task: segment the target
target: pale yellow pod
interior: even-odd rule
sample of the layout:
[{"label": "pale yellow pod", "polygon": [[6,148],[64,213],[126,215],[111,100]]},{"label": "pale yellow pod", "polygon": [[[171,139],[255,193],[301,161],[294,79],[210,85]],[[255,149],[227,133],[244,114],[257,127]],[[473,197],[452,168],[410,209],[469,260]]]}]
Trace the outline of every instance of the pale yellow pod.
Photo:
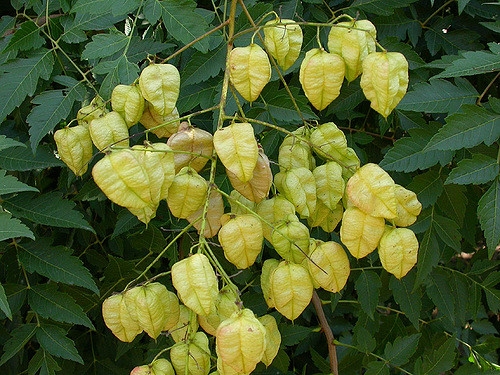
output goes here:
[{"label": "pale yellow pod", "polygon": [[161,115],[147,102],[145,102],[145,107],[141,117],[139,121],[144,127],[154,133],[157,137],[162,138],[167,138],[177,132],[180,126],[180,122],[179,115],[177,108],[174,108],[172,112],[166,115]]},{"label": "pale yellow pod", "polygon": [[237,371],[231,367],[226,363],[222,361],[220,357],[217,357],[217,371],[214,372],[215,375],[246,375],[248,374],[238,371]]},{"label": "pale yellow pod", "polygon": [[279,147],[278,160],[280,171],[286,171],[295,168],[303,167],[312,170],[315,166],[315,160],[312,154],[311,147],[305,142],[293,136],[287,135]]},{"label": "pale yellow pod", "polygon": [[174,370],[172,365],[168,360],[163,358],[158,358],[160,359],[154,360],[150,366],[151,374],[149,375],[174,375]]},{"label": "pale yellow pod", "polygon": [[315,210],[317,198],[316,184],[314,176],[310,170],[304,167],[300,167],[277,173],[275,176],[275,183],[278,191],[286,197],[289,201],[293,203],[297,212],[303,218],[309,217]]},{"label": "pale yellow pod", "polygon": [[351,203],[364,212],[369,215],[389,219],[393,219],[397,217],[396,185],[394,181],[387,172],[382,169],[378,164],[368,163],[357,170],[352,177],[348,180],[346,188],[347,195]]},{"label": "pale yellow pod", "polygon": [[207,375],[210,370],[210,351],[208,338],[204,332],[196,332],[196,334],[190,339],[185,342],[180,342],[173,346],[170,351],[170,358],[176,374]]},{"label": "pale yellow pod", "polygon": [[414,192],[407,189],[397,184],[396,185],[396,191],[395,191],[397,202],[397,216],[394,220],[394,224],[400,227],[406,227],[412,225],[416,220],[422,209],[422,205],[419,201],[417,196]]},{"label": "pale yellow pod", "polygon": [[276,259],[271,258],[265,260],[262,267],[260,280],[261,282],[261,287],[265,301],[269,308],[275,307],[271,291],[271,277],[273,272],[277,268],[280,263],[280,261]]},{"label": "pale yellow pod", "polygon": [[105,101],[98,95],[93,98],[89,105],[87,105],[79,109],[76,117],[78,125],[81,125],[87,128],[92,120],[104,116],[108,112]]},{"label": "pale yellow pod", "polygon": [[232,214],[226,214],[228,218],[227,222],[223,219],[221,220],[223,224],[218,233],[218,238],[224,252],[225,258],[239,269],[245,269],[251,266],[255,261],[262,249],[263,243],[263,233],[261,221],[251,214],[242,214],[238,215]]},{"label": "pale yellow pod", "polygon": [[353,256],[358,259],[364,257],[374,251],[378,244],[384,232],[385,220],[380,217],[374,217],[367,214],[355,207],[349,207],[344,212],[340,232],[340,237],[342,242]]},{"label": "pale yellow pod", "polygon": [[255,211],[256,207],[256,203],[243,196],[240,192],[236,190],[232,190],[229,197],[230,211],[233,214],[247,214],[251,211]]},{"label": "pale yellow pod", "polygon": [[131,315],[124,300],[123,294],[117,294],[109,297],[102,303],[102,313],[104,321],[106,325],[118,339],[124,342],[132,342],[136,336],[143,331],[135,317]]},{"label": "pale yellow pod", "polygon": [[302,28],[292,20],[288,19],[276,19],[266,23],[265,27],[263,28],[264,34],[264,43],[270,55],[274,57],[278,65],[285,71],[292,66],[299,56],[303,40]]},{"label": "pale yellow pod", "polygon": [[343,213],[344,212],[342,202],[339,202],[336,206],[334,210],[332,210],[325,205],[322,201],[318,200],[316,207],[316,209],[313,213],[307,220],[308,224],[311,228],[320,226],[325,232],[329,233],[333,232],[342,219]]},{"label": "pale yellow pod", "polygon": [[331,161],[317,167],[313,170],[313,174],[316,184],[317,198],[325,204],[330,210],[334,210],[344,194],[345,184],[342,174],[342,168],[338,163]]},{"label": "pale yellow pod", "polygon": [[61,159],[72,171],[77,176],[81,176],[88,170],[88,164],[91,160],[93,155],[93,145],[88,128],[82,125],[78,125],[73,127],[66,127],[58,130],[54,133],[54,137],[57,147],[58,154]]},{"label": "pale yellow pod", "polygon": [[120,114],[125,121],[128,127],[129,128],[138,122],[141,118],[144,110],[145,102],[140,90],[136,85],[128,85],[118,84],[113,90],[111,96],[111,105],[113,110]]},{"label": "pale yellow pod", "polygon": [[251,179],[246,182],[241,181],[233,172],[226,170],[226,173],[232,186],[242,195],[249,200],[257,203],[265,199],[268,195],[273,181],[273,177],[268,157],[264,154],[263,150],[259,146],[259,152],[257,162]]},{"label": "pale yellow pod", "polygon": [[314,107],[318,110],[322,110],[328,106],[331,102],[339,96],[342,83],[344,79],[345,68],[345,64],[342,58],[338,54],[329,53],[324,50],[319,48],[308,50],[301,65],[299,73],[299,80],[306,96]]},{"label": "pale yellow pod", "polygon": [[89,125],[89,130],[91,138],[95,146],[101,151],[112,145],[115,145],[121,147],[129,147],[129,138],[128,127],[125,121],[120,114],[114,111],[112,111],[107,113],[103,116],[92,120]]},{"label": "pale yellow pod", "polygon": [[197,253],[177,262],[172,266],[171,273],[173,285],[176,289],[182,302],[197,314],[202,315],[208,315],[218,295],[218,285],[217,278],[208,258],[201,253]]},{"label": "pale yellow pod", "polygon": [[338,160],[339,163],[342,167],[343,178],[347,181],[360,167],[360,160],[356,153],[354,149],[347,147],[344,153]]},{"label": "pale yellow pod", "polygon": [[253,172],[257,164],[259,149],[254,133],[254,129],[250,123],[233,123],[228,126],[215,131],[213,138],[213,143],[218,156],[223,165],[237,177],[241,182],[248,182],[253,176]]},{"label": "pale yellow pod", "polygon": [[195,213],[205,204],[208,190],[208,182],[193,169],[189,167],[183,167],[175,177],[169,189],[167,199],[167,203],[172,215],[178,218],[186,218]]},{"label": "pale yellow pod", "polygon": [[270,366],[277,354],[280,348],[281,342],[281,334],[278,328],[276,320],[272,315],[267,314],[263,316],[258,318],[264,327],[266,331],[266,345],[262,361],[266,366],[266,367]]},{"label": "pale yellow pod", "polygon": [[332,241],[319,243],[310,254],[309,259],[307,263],[309,271],[315,283],[316,283],[322,288],[333,293],[336,293],[343,289],[347,282],[350,272],[350,266],[348,257],[341,245]]},{"label": "pale yellow pod", "polygon": [[198,318],[199,325],[210,335],[215,335],[217,328],[222,320],[230,318],[232,314],[238,311],[241,303],[239,297],[238,292],[231,287],[227,285],[220,289],[219,293],[210,314],[204,316],[200,315]]},{"label": "pale yellow pod", "polygon": [[[215,186],[214,188],[210,189],[210,192],[208,196],[208,206],[206,214],[206,219],[204,233],[204,238],[211,238],[215,236],[218,232],[221,226],[220,218],[224,213],[224,204],[222,196]],[[200,234],[202,221],[201,217],[203,213],[204,206],[202,205],[199,209],[190,215],[186,218],[198,231]]]},{"label": "pale yellow pod", "polygon": [[338,54],[344,59],[346,66],[346,79],[350,82],[357,78],[362,72],[362,63],[365,57],[369,54],[376,51],[376,28],[369,20],[354,20],[349,22],[340,22],[333,25],[328,36],[328,46],[329,52]]},{"label": "pale yellow pod", "polygon": [[285,261],[282,261],[274,270],[271,275],[270,282],[270,291],[272,300],[277,311],[287,318],[293,321],[300,315],[309,304],[312,298],[314,287],[308,270],[301,265]]},{"label": "pale yellow pod", "polygon": [[271,241],[271,234],[274,227],[274,224],[286,219],[291,215],[295,215],[295,208],[293,204],[282,195],[276,195],[271,198],[261,201],[256,207],[255,212],[262,218],[263,232],[265,238],[269,241]]},{"label": "pale yellow pod", "polygon": [[229,319],[227,319],[221,322],[216,332],[216,352],[221,361],[235,371],[250,374],[261,360],[264,354],[266,343],[266,331],[262,323],[258,320],[250,309],[243,309],[233,314]]},{"label": "pale yellow pod", "polygon": [[407,228],[397,228],[387,227],[380,241],[378,248],[379,255],[383,268],[397,278],[400,279],[406,275],[413,267],[417,262],[419,243],[413,231]]},{"label": "pale yellow pod", "polygon": [[183,122],[180,126],[177,132],[171,135],[167,142],[168,145],[175,151],[177,151],[174,156],[176,171],[180,171],[183,167],[188,166],[198,172],[203,169],[212,156],[213,148],[213,135],[204,130],[190,126],[187,122]]},{"label": "pale yellow pod", "polygon": [[176,325],[169,330],[169,333],[176,343],[187,340],[197,332],[199,326],[196,313],[184,305],[181,304],[179,307],[179,319]]},{"label": "pale yellow pod", "polygon": [[367,55],[362,64],[363,73],[361,77],[360,85],[366,98],[370,101],[370,106],[384,117],[387,118],[392,111],[399,103],[406,93],[408,86],[409,79],[408,70],[408,62],[403,54],[396,52],[374,52]]},{"label": "pale yellow pod", "polygon": [[343,157],[347,149],[347,140],[343,131],[339,129],[335,123],[331,122],[327,122],[318,126],[311,132],[310,139],[314,152],[320,157],[325,160],[332,160],[337,161]]},{"label": "pale yellow pod", "polygon": [[271,235],[271,243],[275,249],[282,258],[291,262],[301,263],[309,253],[309,228],[296,219],[295,215],[290,215],[290,218],[281,223],[277,224]]},{"label": "pale yellow pod", "polygon": [[247,101],[252,102],[258,98],[263,88],[269,81],[271,77],[271,66],[266,52],[257,44],[250,44],[249,46],[243,47],[237,47],[232,49],[229,56],[230,81],[241,96]]},{"label": "pale yellow pod", "polygon": [[151,105],[158,114],[162,116],[170,114],[175,108],[179,93],[180,87],[180,77],[179,72],[176,67],[170,64],[149,64],[141,73],[139,77],[139,86],[143,96]]}]

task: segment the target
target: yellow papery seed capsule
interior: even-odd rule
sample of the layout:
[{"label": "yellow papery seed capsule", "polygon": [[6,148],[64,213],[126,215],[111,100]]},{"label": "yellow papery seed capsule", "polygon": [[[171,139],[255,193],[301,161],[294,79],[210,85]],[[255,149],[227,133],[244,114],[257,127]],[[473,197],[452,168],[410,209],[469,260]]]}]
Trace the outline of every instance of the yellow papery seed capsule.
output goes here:
[{"label": "yellow papery seed capsule", "polygon": [[266,331],[266,345],[262,361],[267,367],[271,365],[279,350],[281,343],[281,335],[277,325],[276,320],[272,315],[265,315],[259,318],[258,318],[264,327]]},{"label": "yellow papery seed capsule", "polygon": [[209,315],[202,316],[198,316],[199,325],[210,335],[215,335],[217,328],[222,320],[230,318],[232,314],[238,311],[240,303],[238,294],[233,288],[226,285],[220,290],[214,305]]},{"label": "yellow papery seed capsule", "polygon": [[309,231],[307,227],[299,221],[295,219],[295,215],[291,215],[291,218],[281,223],[276,225],[271,235],[271,243],[280,256],[289,261],[297,263],[301,263],[308,254],[309,242]]},{"label": "yellow papery seed capsule", "polygon": [[392,111],[399,103],[406,93],[408,86],[409,79],[408,72],[408,62],[403,54],[396,52],[373,52],[366,57],[363,62],[363,73],[361,77],[360,85],[366,98],[370,101],[370,106],[384,117],[387,118]]},{"label": "yellow papery seed capsule", "polygon": [[139,77],[139,86],[143,96],[151,105],[158,114],[162,116],[170,114],[174,109],[178,98],[180,87],[180,77],[179,72],[176,67],[170,64],[151,64],[142,71]]},{"label": "yellow papery seed capsule", "polygon": [[128,127],[129,128],[138,122],[142,116],[143,112],[144,112],[145,102],[140,90],[136,85],[128,85],[118,84],[113,90],[111,96],[111,105],[113,110],[120,114],[125,121]]},{"label": "yellow papery seed capsule", "polygon": [[317,196],[318,200],[322,201],[330,210],[334,210],[344,194],[345,183],[342,177],[342,169],[340,165],[332,161],[317,167],[312,171],[316,182]]},{"label": "yellow papery seed capsule", "polygon": [[183,167],[175,177],[169,189],[167,199],[167,203],[172,215],[178,218],[186,218],[195,213],[205,202],[208,190],[208,182],[193,169],[189,167]]},{"label": "yellow papery seed capsule", "polygon": [[265,260],[262,267],[260,280],[261,282],[261,287],[265,301],[269,308],[274,307],[274,302],[272,298],[271,287],[271,278],[272,274],[281,262],[279,260],[270,258]]},{"label": "yellow papery seed capsule", "polygon": [[345,155],[347,148],[347,140],[344,133],[338,128],[336,124],[332,122],[328,122],[320,125],[311,132],[310,141],[313,146],[313,149],[316,154],[323,159],[336,161],[340,159]]},{"label": "yellow papery seed capsule", "polygon": [[101,151],[112,145],[115,145],[121,147],[129,147],[129,136],[127,124],[120,114],[114,111],[112,111],[107,113],[103,116],[92,120],[89,125],[89,130],[91,138],[95,146]]},{"label": "yellow papery seed capsule", "polygon": [[289,201],[282,195],[276,195],[271,198],[261,201],[256,207],[256,213],[262,218],[263,232],[265,238],[269,241],[271,241],[271,234],[275,224],[281,221],[287,219],[291,215],[295,215],[295,208],[293,204]]},{"label": "yellow papery seed capsule", "polygon": [[171,270],[172,282],[178,293],[182,302],[197,314],[202,315],[208,315],[218,295],[218,287],[217,278],[208,258],[204,254],[198,253],[177,262],[173,265]]},{"label": "yellow papery seed capsule", "polygon": [[232,190],[229,197],[230,211],[233,214],[246,214],[251,211],[255,211],[256,203],[248,199],[244,196],[237,190]]},{"label": "yellow papery seed capsule", "polygon": [[54,137],[57,147],[58,154],[61,159],[72,171],[77,176],[81,176],[88,170],[88,164],[91,160],[93,155],[93,147],[92,142],[88,128],[82,125],[76,125],[78,126],[59,129],[54,133]]},{"label": "yellow papery seed capsule", "polygon": [[[215,236],[218,232],[221,226],[220,218],[224,213],[224,204],[221,193],[217,190],[216,186],[210,190],[208,197],[208,206],[206,214],[206,219],[204,233],[205,238],[211,238]],[[202,205],[199,209],[186,218],[200,233],[202,223],[201,218],[203,212],[204,206]]]},{"label": "yellow papery seed capsule", "polygon": [[206,375],[210,372],[210,351],[208,338],[204,332],[196,332],[196,334],[190,339],[185,342],[181,342],[173,346],[170,351],[170,358],[176,373],[177,374]]},{"label": "yellow papery seed capsule", "polygon": [[406,275],[413,267],[417,262],[418,250],[419,246],[418,241],[413,231],[407,228],[397,228],[387,227],[381,239],[378,247],[379,257],[385,270],[392,274],[397,278],[400,279]]},{"label": "yellow papery seed capsule", "polygon": [[184,305],[181,304],[179,307],[179,320],[176,325],[169,330],[169,333],[176,343],[187,340],[196,333],[199,327],[197,316],[193,311]]},{"label": "yellow papery seed capsule", "polygon": [[162,115],[158,114],[152,106],[147,102],[145,102],[145,107],[141,117],[139,121],[146,129],[153,129],[150,131],[160,138],[167,138],[177,132],[180,126],[179,114],[177,108],[174,108],[172,112],[166,115]]},{"label": "yellow papery seed capsule", "polygon": [[289,169],[303,167],[312,170],[315,166],[315,160],[312,154],[311,147],[305,142],[293,136],[288,135],[283,141],[279,148],[278,159],[278,163],[281,171],[291,170]]},{"label": "yellow papery seed capsule", "polygon": [[311,228],[320,226],[325,232],[329,233],[333,232],[342,219],[343,213],[344,212],[342,203],[340,202],[337,204],[334,210],[329,209],[322,201],[318,200],[316,207],[316,209],[313,213],[307,220],[308,224]]},{"label": "yellow papery seed capsule", "polygon": [[278,191],[284,195],[289,201],[293,203],[297,212],[302,217],[308,217],[315,211],[317,197],[316,184],[313,174],[309,169],[302,167],[298,168],[294,168],[287,171],[281,172],[275,175],[275,183]]},{"label": "yellow papery seed capsule", "polygon": [[345,64],[342,58],[338,54],[329,53],[324,50],[319,48],[315,48],[307,52],[300,68],[299,75],[299,80],[306,96],[314,107],[319,110],[323,110],[335,99],[339,96],[345,72]]},{"label": "yellow papery seed capsule", "polygon": [[397,216],[394,220],[394,224],[401,227],[406,227],[412,225],[416,220],[422,209],[422,205],[419,201],[417,196],[414,192],[407,189],[397,184],[396,185],[396,190],[397,208]]},{"label": "yellow papery seed capsule", "polygon": [[307,264],[311,275],[315,283],[324,289],[333,293],[338,292],[344,288],[350,273],[350,266],[348,257],[341,245],[332,241],[319,243],[311,253]]},{"label": "yellow papery seed capsule", "polygon": [[258,98],[263,88],[269,81],[271,77],[271,68],[268,56],[262,48],[256,44],[250,44],[249,46],[243,47],[238,47],[231,50],[229,57],[230,80],[235,88],[246,101],[253,102]]},{"label": "yellow papery seed capsule", "polygon": [[285,71],[293,65],[299,56],[303,41],[303,37],[301,27],[292,20],[288,19],[277,19],[267,22],[263,29],[265,38],[264,43],[270,55],[274,57],[278,65]]},{"label": "yellow papery seed capsule", "polygon": [[93,98],[89,105],[82,107],[77,113],[77,117],[76,117],[78,124],[83,126],[87,128],[92,120],[104,116],[108,112],[105,101],[98,95]]},{"label": "yellow papery seed capsule", "polygon": [[103,302],[102,311],[103,318],[106,325],[118,339],[124,342],[132,342],[137,335],[143,331],[135,317],[131,315],[124,300],[123,294],[116,294],[109,297]]}]

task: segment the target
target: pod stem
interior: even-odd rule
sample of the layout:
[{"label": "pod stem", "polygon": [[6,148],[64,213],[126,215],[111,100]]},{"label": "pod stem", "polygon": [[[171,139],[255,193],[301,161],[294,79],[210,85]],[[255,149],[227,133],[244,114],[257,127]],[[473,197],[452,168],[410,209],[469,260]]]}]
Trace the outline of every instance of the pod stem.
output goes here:
[{"label": "pod stem", "polygon": [[338,361],[337,357],[336,346],[334,342],[335,338],[326,318],[322,305],[322,302],[316,291],[314,289],[312,300],[314,306],[320,323],[321,328],[326,337],[328,350],[329,354],[330,368],[333,375],[339,375],[338,368]]}]

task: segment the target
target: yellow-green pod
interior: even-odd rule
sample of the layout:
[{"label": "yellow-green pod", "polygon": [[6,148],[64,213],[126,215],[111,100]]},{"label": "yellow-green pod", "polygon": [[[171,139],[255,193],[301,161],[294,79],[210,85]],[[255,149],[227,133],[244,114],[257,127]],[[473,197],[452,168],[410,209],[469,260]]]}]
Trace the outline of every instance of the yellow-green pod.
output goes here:
[{"label": "yellow-green pod", "polygon": [[271,315],[268,314],[258,318],[264,327],[266,331],[266,345],[262,361],[267,367],[271,365],[279,350],[281,343],[281,335],[276,322],[275,318]]},{"label": "yellow-green pod", "polygon": [[295,21],[288,19],[276,19],[266,23],[263,29],[264,33],[264,43],[270,55],[274,57],[278,65],[285,71],[292,66],[299,56],[302,47],[303,37],[301,28]]},{"label": "yellow-green pod", "polygon": [[170,351],[170,358],[176,374],[207,375],[210,370],[210,351],[208,338],[204,332],[196,332],[194,336],[184,342],[180,342],[173,346]]},{"label": "yellow-green pod", "polygon": [[167,199],[167,203],[172,215],[178,218],[187,218],[198,210],[205,202],[208,190],[208,182],[193,169],[189,167],[183,167],[175,177],[169,189]]},{"label": "yellow-green pod", "polygon": [[81,176],[88,170],[88,164],[91,160],[93,155],[93,147],[92,142],[88,128],[82,125],[78,125],[73,127],[66,127],[58,130],[54,133],[54,137],[57,147],[58,154],[61,159],[72,171],[77,176]]},{"label": "yellow-green pod", "polygon": [[128,127],[125,121],[118,112],[112,111],[107,113],[103,116],[92,120],[89,125],[89,130],[92,141],[97,148],[101,151],[111,146],[128,147],[129,145],[129,138]]},{"label": "yellow-green pod", "polygon": [[378,248],[379,257],[384,269],[399,279],[405,276],[413,267],[417,263],[417,259],[419,246],[418,241],[413,231],[407,228],[399,228],[387,227],[380,241]]},{"label": "yellow-green pod", "polygon": [[281,257],[286,260],[297,263],[301,263],[307,255],[309,251],[309,231],[307,227],[299,221],[294,219],[295,215],[291,215],[291,219],[288,219],[279,224],[277,224],[271,235],[271,243]]},{"label": "yellow-green pod", "polygon": [[120,114],[125,121],[128,127],[129,128],[135,124],[141,119],[145,106],[145,102],[140,90],[136,85],[128,85],[118,84],[113,90],[111,96],[111,103],[112,109]]},{"label": "yellow-green pod", "polygon": [[301,217],[306,218],[310,216],[315,210],[317,198],[316,185],[315,179],[312,173],[309,169],[302,167],[280,172],[275,175],[275,183],[278,190],[281,193],[294,205],[297,212]]},{"label": "yellow-green pod", "polygon": [[131,315],[124,300],[123,294],[116,294],[109,297],[103,302],[102,311],[103,318],[106,325],[118,339],[124,342],[132,342],[137,335],[143,331],[135,317]]},{"label": "yellow-green pod", "polygon": [[170,114],[175,108],[179,93],[180,87],[180,74],[176,67],[170,64],[149,64],[141,73],[139,77],[139,86],[143,96],[151,105],[158,114],[162,116]]},{"label": "yellow-green pod", "polygon": [[316,283],[322,288],[333,293],[338,292],[344,288],[350,273],[350,266],[348,257],[341,245],[332,241],[319,243],[311,253],[307,264],[310,273],[315,283]]}]

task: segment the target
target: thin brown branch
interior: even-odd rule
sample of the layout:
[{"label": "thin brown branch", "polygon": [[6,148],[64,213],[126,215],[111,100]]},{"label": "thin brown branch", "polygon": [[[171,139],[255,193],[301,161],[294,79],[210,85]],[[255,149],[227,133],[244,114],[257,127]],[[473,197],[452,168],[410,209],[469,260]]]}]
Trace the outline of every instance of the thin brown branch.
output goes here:
[{"label": "thin brown branch", "polygon": [[339,375],[338,368],[338,361],[337,356],[336,347],[334,343],[334,336],[332,331],[329,325],[327,320],[323,309],[322,302],[316,291],[314,291],[313,294],[312,301],[316,311],[320,324],[322,330],[325,335],[327,341],[327,345],[329,354],[330,368],[333,375]]}]

